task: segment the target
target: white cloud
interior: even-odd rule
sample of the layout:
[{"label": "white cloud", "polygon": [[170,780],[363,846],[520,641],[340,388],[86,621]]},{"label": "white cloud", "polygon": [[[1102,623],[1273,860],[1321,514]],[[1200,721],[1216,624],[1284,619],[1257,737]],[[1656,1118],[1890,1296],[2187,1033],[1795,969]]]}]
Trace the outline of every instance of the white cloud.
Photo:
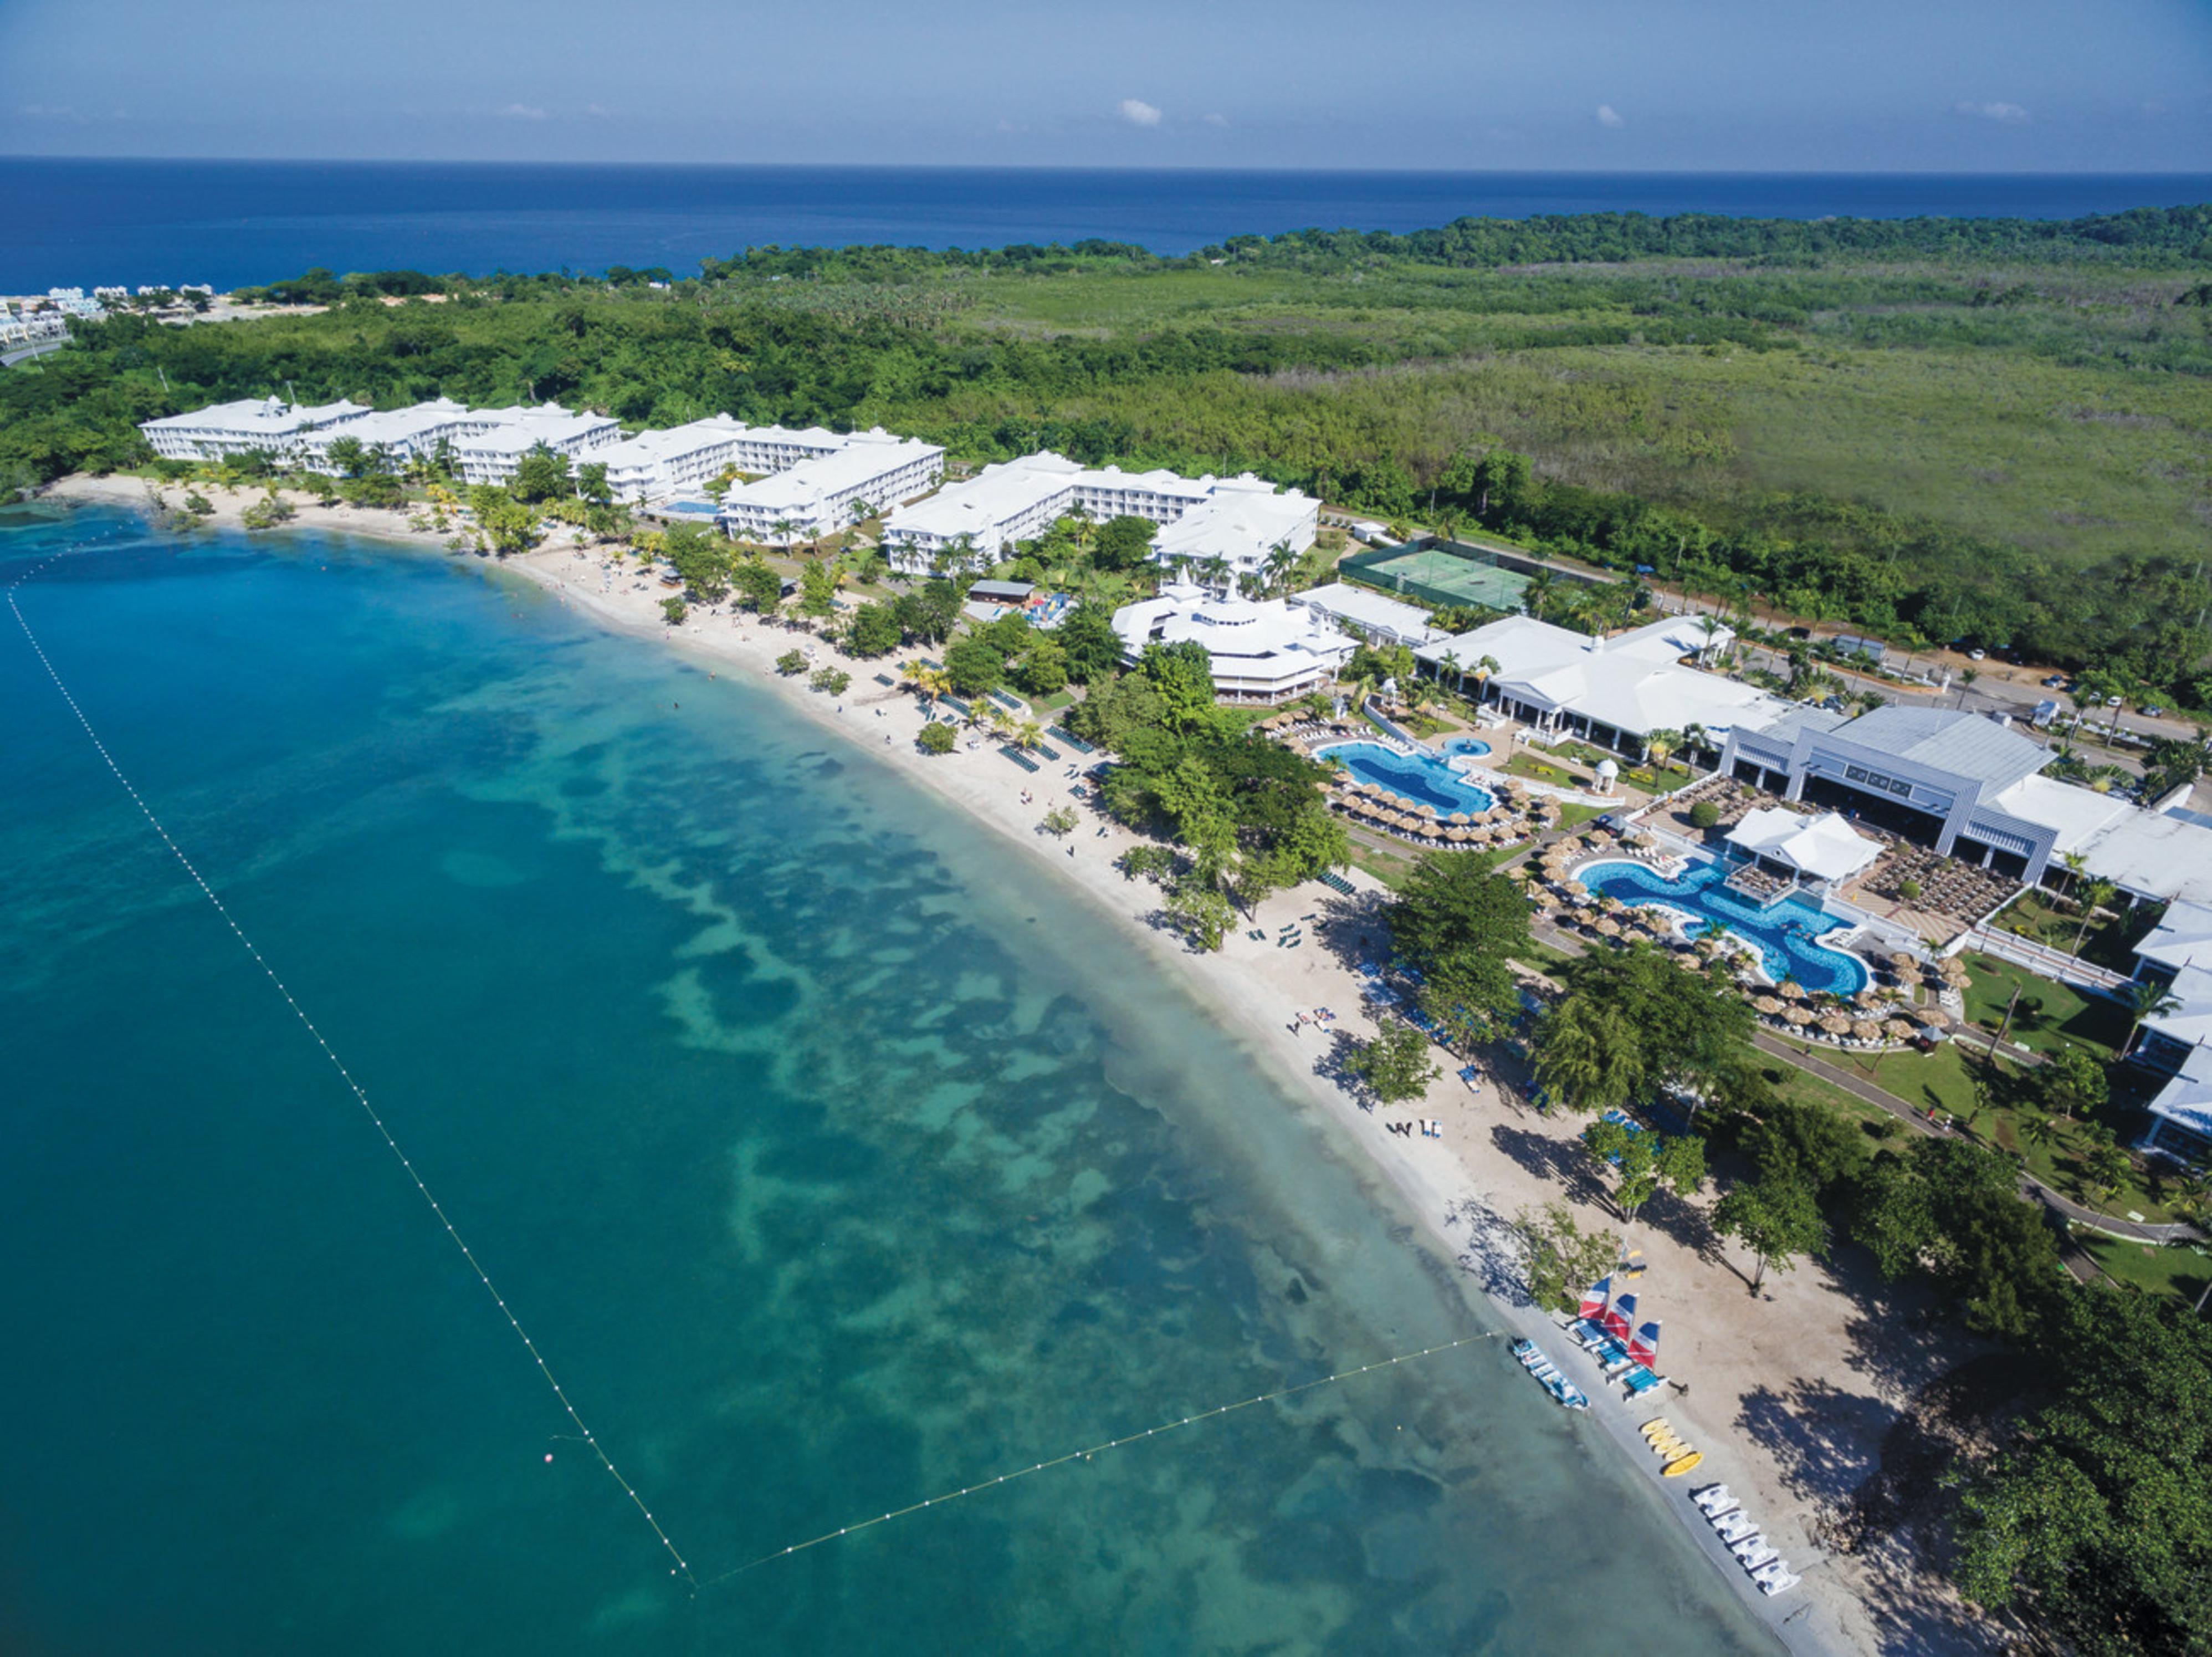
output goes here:
[{"label": "white cloud", "polygon": [[55,106],[34,103],[20,107],[15,113],[23,118],[70,120],[74,121],[81,119],[74,107],[67,105]]},{"label": "white cloud", "polygon": [[595,118],[605,118],[612,113],[607,107],[593,102],[585,105],[584,113],[586,116]]},{"label": "white cloud", "polygon": [[1218,113],[1209,113],[1202,118],[1203,124],[1210,127],[1226,128],[1231,125],[1229,119],[1224,114]]},{"label": "white cloud", "polygon": [[1624,119],[1609,105],[1600,105],[1595,112],[1595,118],[1599,125],[1608,129],[1619,129],[1626,125]]},{"label": "white cloud", "polygon": [[1164,111],[1154,106],[1139,99],[1129,98],[1121,101],[1117,107],[1117,113],[1121,119],[1135,126],[1145,128],[1155,128],[1160,125],[1164,118]]},{"label": "white cloud", "polygon": [[544,108],[526,105],[517,102],[501,108],[495,113],[502,118],[533,120],[543,120],[547,119],[548,113]]},{"label": "white cloud", "polygon": [[2023,124],[2030,120],[2029,112],[2019,104],[2005,101],[1962,101],[1955,106],[1957,113],[2004,124]]}]

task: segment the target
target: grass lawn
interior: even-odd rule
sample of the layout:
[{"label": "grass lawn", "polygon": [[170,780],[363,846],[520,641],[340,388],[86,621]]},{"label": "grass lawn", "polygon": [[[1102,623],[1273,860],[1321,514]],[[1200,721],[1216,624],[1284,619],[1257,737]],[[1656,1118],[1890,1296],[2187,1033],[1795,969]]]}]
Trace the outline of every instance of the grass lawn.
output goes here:
[{"label": "grass lawn", "polygon": [[2131,1014],[2118,1004],[2031,973],[2026,970],[1980,954],[1965,956],[1971,976],[1965,999],[1969,1020],[1993,1033],[2002,1026],[2015,990],[2019,995],[2008,1039],[2035,1052],[2050,1053],[2069,1043],[2082,1045],[2101,1060],[2110,1060],[2127,1036]]},{"label": "grass lawn", "polygon": [[1528,753],[1516,753],[1501,768],[1509,775],[1561,787],[1584,789],[1591,784],[1588,777],[1540,760]]},{"label": "grass lawn", "polygon": [[1564,831],[1572,831],[1604,814],[1606,808],[1597,806],[1570,801],[1560,801],[1559,828]]},{"label": "grass lawn", "polygon": [[2154,1295],[2167,1295],[2191,1306],[2212,1280],[2212,1258],[2189,1246],[2154,1247],[2079,1230],[2074,1238],[2112,1279]]},{"label": "grass lawn", "polygon": [[1401,887],[1413,866],[1411,857],[1378,850],[1354,837],[1351,843],[1351,860],[1353,865],[1373,876],[1395,892]]},{"label": "grass lawn", "polygon": [[[2039,891],[2024,892],[1995,918],[1996,928],[2082,958],[2113,971],[2130,974],[2134,966],[2131,946],[2136,931],[2130,916],[2103,914],[2081,934],[2080,913]],[[2075,950],[2076,934],[2081,934],[2081,947]]]}]

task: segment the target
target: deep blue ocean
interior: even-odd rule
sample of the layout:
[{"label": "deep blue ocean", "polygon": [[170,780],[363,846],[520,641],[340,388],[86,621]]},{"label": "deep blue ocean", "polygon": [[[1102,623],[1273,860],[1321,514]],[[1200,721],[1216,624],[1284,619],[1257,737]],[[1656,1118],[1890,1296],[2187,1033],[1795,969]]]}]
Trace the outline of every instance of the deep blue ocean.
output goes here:
[{"label": "deep blue ocean", "polygon": [[[345,1061],[625,1474],[703,1577],[844,1525],[1136,1429],[1485,1328],[1484,1312],[1363,1161],[1097,911],[856,746],[832,746],[761,691],[587,624],[538,591],[482,564],[313,535],[158,534],[125,511],[0,511],[0,584],[54,557],[15,599],[109,751]],[[445,1657],[694,1654],[1553,1653],[1630,1643],[1651,1657],[1773,1649],[1613,1444],[1550,1404],[1493,1340],[1234,1415],[850,1536],[689,1595],[650,1531],[579,1443],[532,1363],[349,1093],[111,776],[6,608],[0,612],[0,1416],[11,1426],[0,1493],[0,1648],[13,1657]]]},{"label": "deep blue ocean", "polygon": [[1270,234],[1310,227],[1410,231],[1471,215],[1512,217],[1607,210],[1795,217],[1950,216],[2055,218],[2212,199],[2212,176],[1482,173],[1035,169],[0,160],[0,292],[41,292],[53,285],[268,283],[319,265],[339,271],[407,267],[473,273],[660,266],[690,275],[703,257],[727,257],[750,246],[878,243],[947,248],[1104,237],[1176,256],[1238,234]]}]

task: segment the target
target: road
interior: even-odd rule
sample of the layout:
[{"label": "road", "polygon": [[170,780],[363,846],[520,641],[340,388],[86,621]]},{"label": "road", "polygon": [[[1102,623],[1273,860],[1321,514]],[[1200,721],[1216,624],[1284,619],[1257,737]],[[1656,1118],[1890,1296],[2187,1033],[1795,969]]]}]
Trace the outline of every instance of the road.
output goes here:
[{"label": "road", "polygon": [[70,343],[67,338],[37,342],[30,345],[0,353],[0,368],[12,367],[17,363],[63,348]]}]

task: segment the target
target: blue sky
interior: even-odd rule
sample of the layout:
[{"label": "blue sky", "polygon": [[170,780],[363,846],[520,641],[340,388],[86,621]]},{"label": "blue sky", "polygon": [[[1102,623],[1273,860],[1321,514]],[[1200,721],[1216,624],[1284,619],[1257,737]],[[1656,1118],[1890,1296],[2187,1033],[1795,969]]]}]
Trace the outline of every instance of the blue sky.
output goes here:
[{"label": "blue sky", "polygon": [[2212,5],[2203,0],[1126,0],[1103,6],[784,0],[775,5],[672,0],[635,7],[586,0],[0,0],[0,154],[514,160],[1651,170],[2212,171]]}]

